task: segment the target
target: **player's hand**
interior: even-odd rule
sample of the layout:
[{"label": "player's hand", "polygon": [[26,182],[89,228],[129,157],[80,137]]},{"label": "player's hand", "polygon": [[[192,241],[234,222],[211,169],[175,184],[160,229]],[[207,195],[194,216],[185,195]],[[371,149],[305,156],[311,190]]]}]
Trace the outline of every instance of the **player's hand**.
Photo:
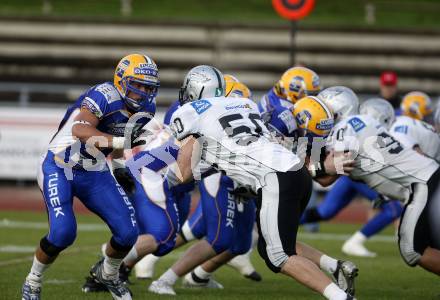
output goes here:
[{"label": "player's hand", "polygon": [[243,202],[247,202],[248,200],[257,198],[257,194],[252,190],[247,187],[241,186],[237,186],[239,187],[235,187],[234,190],[233,190],[229,193],[234,196],[236,200]]},{"label": "player's hand", "polygon": [[130,174],[128,170],[125,168],[118,168],[113,170],[113,173],[116,180],[122,187],[127,194],[131,196],[135,193],[135,182],[133,178]]},{"label": "player's hand", "polygon": [[336,152],[332,150],[326,157],[324,164],[325,170],[328,175],[349,175],[354,169],[355,163],[352,152]]}]

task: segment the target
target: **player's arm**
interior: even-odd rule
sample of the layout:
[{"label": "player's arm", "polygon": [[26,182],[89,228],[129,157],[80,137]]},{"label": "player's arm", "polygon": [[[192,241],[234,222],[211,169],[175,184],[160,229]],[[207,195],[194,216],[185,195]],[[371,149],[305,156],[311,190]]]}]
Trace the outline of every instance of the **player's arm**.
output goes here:
[{"label": "player's arm", "polygon": [[349,175],[353,171],[355,162],[350,152],[336,153],[332,150],[327,154],[324,157],[320,162],[311,162],[309,157],[306,157],[306,165],[313,179],[325,187],[330,185],[334,183],[341,175]]},{"label": "player's arm", "polygon": [[[124,138],[117,138],[114,140],[115,137],[109,134],[102,132],[96,128],[99,122],[99,120],[93,113],[86,109],[82,108],[79,114],[75,117],[73,126],[72,127],[72,135],[76,137],[83,143],[88,143],[89,139],[93,137],[97,139],[106,140],[107,143],[104,142],[98,143],[98,140],[94,142],[95,147],[104,148],[112,148],[123,149],[123,144]],[[119,141],[119,145],[114,145],[114,141]],[[121,147],[114,147],[119,146]]]}]

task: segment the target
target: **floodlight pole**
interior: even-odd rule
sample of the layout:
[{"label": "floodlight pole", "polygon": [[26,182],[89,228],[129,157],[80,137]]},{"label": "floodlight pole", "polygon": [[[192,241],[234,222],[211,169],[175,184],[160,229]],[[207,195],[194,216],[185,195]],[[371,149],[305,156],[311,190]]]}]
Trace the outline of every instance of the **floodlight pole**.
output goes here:
[{"label": "floodlight pole", "polygon": [[296,48],[296,36],[297,26],[297,21],[291,21],[290,32],[290,65],[291,67],[295,66],[296,62],[296,57],[295,57],[297,49]]}]

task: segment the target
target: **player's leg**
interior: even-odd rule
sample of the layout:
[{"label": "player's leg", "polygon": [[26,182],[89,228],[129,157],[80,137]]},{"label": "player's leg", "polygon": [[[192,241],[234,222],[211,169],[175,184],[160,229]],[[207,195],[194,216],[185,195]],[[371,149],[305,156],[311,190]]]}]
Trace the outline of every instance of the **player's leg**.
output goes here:
[{"label": "player's leg", "polygon": [[[307,209],[311,209],[315,208],[319,205],[318,200],[318,195],[317,191],[313,188],[310,200],[306,208]],[[319,222],[313,222],[311,223],[305,223],[303,227],[304,229],[305,230],[309,232],[318,232],[319,230]]]},{"label": "player's leg", "polygon": [[259,227],[260,236],[258,249],[260,254],[270,269],[276,273],[281,272],[286,275],[291,277],[308,287],[320,293],[329,299],[339,299],[343,300],[347,299],[347,294],[336,285],[319,269],[315,263],[305,257],[297,255],[295,246],[296,242],[296,236],[302,211],[307,204],[311,191],[311,179],[307,170],[304,168],[298,171],[283,173],[272,173],[265,176],[266,184],[259,192],[259,198],[257,220]]},{"label": "player's leg", "polygon": [[[417,224],[414,235],[416,251],[422,254],[421,255],[418,264],[425,269],[435,274],[440,275],[440,239],[439,235],[440,225],[439,217],[440,209],[440,169],[438,169],[428,182],[428,202]],[[429,241],[427,246],[425,241]]]},{"label": "player's leg", "polygon": [[136,221],[135,210],[121,186],[116,181],[109,171],[91,172],[83,171],[77,175],[79,183],[75,187],[79,197],[86,207],[99,216],[109,227],[112,233],[112,236],[106,247],[104,258],[97,262],[92,268],[90,272],[91,277],[97,281],[105,285],[115,299],[131,299],[130,292],[119,279],[118,275],[123,259],[128,253],[136,242],[138,235],[138,230]]},{"label": "player's leg", "polygon": [[[195,211],[182,225],[180,232],[177,236],[175,245],[173,249],[176,249],[190,241],[202,238],[206,233],[204,222],[201,203],[200,204],[200,200]],[[136,264],[135,268],[137,277],[146,278],[152,278],[153,276],[155,263],[159,260],[159,257],[152,254],[149,254]],[[178,208],[182,207],[182,203],[183,201],[183,210],[188,210],[185,208],[189,207],[191,199],[190,194],[186,194],[186,196],[177,201]],[[186,218],[187,214],[181,214],[179,209],[179,222],[181,222],[181,216]]]},{"label": "player's leg", "polygon": [[22,299],[28,300],[35,299],[40,299],[41,287],[44,273],[51,265],[55,260],[60,252],[72,244],[76,237],[76,223],[73,208],[72,181],[67,180],[63,170],[57,166],[53,160],[53,156],[49,153],[46,157],[39,171],[38,178],[38,183],[41,190],[47,208],[49,227],[49,232],[46,236],[42,238],[34,256],[32,267],[26,278],[22,292]]},{"label": "player's leg", "polygon": [[433,236],[431,233],[430,215],[436,206],[435,204],[438,200],[434,198],[429,199],[429,192],[428,185],[417,183],[412,185],[412,194],[403,211],[399,228],[399,247],[403,260],[410,266],[414,266],[419,265],[425,269],[440,276],[440,268],[439,264],[440,258],[440,251],[431,247],[432,243],[431,238],[439,234],[436,230]]},{"label": "player's leg", "polygon": [[183,276],[202,263],[222,252],[228,249],[232,241],[233,235],[235,207],[235,201],[228,191],[233,186],[232,181],[224,182],[225,177],[220,174],[214,174],[204,179],[200,185],[203,214],[205,221],[207,234],[205,238],[197,242],[185,252],[184,256],[182,257],[157,280],[152,283],[149,288],[150,292],[158,293],[173,294],[171,290],[177,279]]},{"label": "player's leg", "polygon": [[[234,240],[229,250],[217,255],[196,268],[190,273],[185,276],[184,281],[188,286],[197,286],[199,282],[213,283],[213,280],[209,281],[213,272],[215,271],[233,258],[239,255],[243,255],[248,252],[252,244],[252,237],[255,220],[255,204],[253,198],[246,203],[237,203],[237,213],[234,224],[235,229],[234,232]],[[245,273],[244,276],[256,271],[251,264],[250,267],[250,273]]]},{"label": "player's leg", "polygon": [[353,187],[353,181],[346,176],[341,176],[336,182],[329,192],[328,191],[323,201],[316,207],[306,209],[302,216],[301,220],[301,224],[317,222],[330,219],[332,218],[347,205],[349,204],[356,194],[356,191]]}]

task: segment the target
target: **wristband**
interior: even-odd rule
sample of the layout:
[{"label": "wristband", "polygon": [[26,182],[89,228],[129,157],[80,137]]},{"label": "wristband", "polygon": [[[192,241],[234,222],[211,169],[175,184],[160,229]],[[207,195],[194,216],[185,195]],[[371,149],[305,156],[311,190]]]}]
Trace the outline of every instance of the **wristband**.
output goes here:
[{"label": "wristband", "polygon": [[124,149],[125,139],[124,137],[113,137],[112,140],[112,148],[115,149]]}]

